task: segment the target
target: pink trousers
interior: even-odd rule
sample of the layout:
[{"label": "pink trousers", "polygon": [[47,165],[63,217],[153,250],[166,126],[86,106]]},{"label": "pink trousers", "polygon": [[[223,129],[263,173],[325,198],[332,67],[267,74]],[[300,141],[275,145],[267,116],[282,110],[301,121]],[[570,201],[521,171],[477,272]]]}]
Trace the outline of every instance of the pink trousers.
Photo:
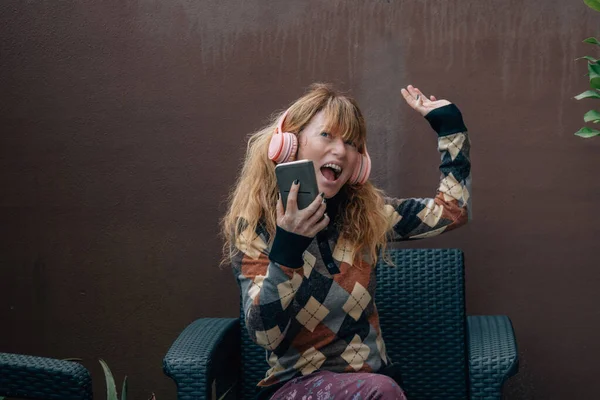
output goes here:
[{"label": "pink trousers", "polygon": [[328,400],[332,399],[341,400],[407,400],[402,389],[393,379],[384,375],[373,373],[335,373],[327,371],[317,371],[317,372],[290,380],[271,397],[272,400]]}]

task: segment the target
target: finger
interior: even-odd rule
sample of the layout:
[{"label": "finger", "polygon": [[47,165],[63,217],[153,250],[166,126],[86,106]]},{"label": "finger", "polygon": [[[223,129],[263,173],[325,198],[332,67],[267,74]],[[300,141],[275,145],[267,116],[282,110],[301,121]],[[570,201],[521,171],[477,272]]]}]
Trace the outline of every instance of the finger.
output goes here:
[{"label": "finger", "polygon": [[322,219],[324,214],[325,214],[326,208],[326,203],[322,201],[318,208],[310,217],[307,221],[309,226],[315,225],[316,224]]},{"label": "finger", "polygon": [[284,216],[285,212],[281,195],[279,195],[278,198],[276,206],[277,219],[281,219]]},{"label": "finger", "polygon": [[[401,89],[401,92],[405,100],[412,108],[416,109],[420,104],[419,100],[416,99],[416,93],[414,93],[414,88],[410,85],[409,84],[408,89]],[[413,91],[413,93],[410,92]]]},{"label": "finger", "polygon": [[414,96],[416,101],[416,105],[415,109],[420,110],[424,104],[424,103],[429,102],[429,101],[418,88],[413,87]]},{"label": "finger", "polygon": [[415,88],[415,90],[417,93],[417,97],[424,103],[428,103],[431,101],[419,90],[421,89]]},{"label": "finger", "polygon": [[287,201],[286,212],[294,212],[298,211],[297,204],[297,197],[300,185],[299,181],[295,180],[292,184],[288,196]]},{"label": "finger", "polygon": [[416,98],[419,93],[417,89],[412,85],[408,85],[407,88],[408,92],[410,93],[413,98]]},{"label": "finger", "polygon": [[311,218],[319,209],[325,202],[324,197],[324,193],[320,193],[313,201],[312,203],[303,210],[302,211],[306,213],[307,217],[307,218]]},{"label": "finger", "polygon": [[315,227],[316,233],[315,231],[314,235],[319,232],[326,228],[329,224],[330,220],[326,212],[323,216],[323,218]]},{"label": "finger", "polygon": [[413,107],[417,110],[418,110],[423,107],[422,106],[425,99],[423,99],[423,97],[421,95],[417,94],[415,98],[415,107]]},{"label": "finger", "polygon": [[436,101],[436,100],[435,96],[431,95],[433,96],[430,96],[431,101]]},{"label": "finger", "polygon": [[403,88],[401,90],[401,94],[402,94],[406,102],[412,105],[414,103],[414,99],[412,95],[409,93],[407,89]]}]

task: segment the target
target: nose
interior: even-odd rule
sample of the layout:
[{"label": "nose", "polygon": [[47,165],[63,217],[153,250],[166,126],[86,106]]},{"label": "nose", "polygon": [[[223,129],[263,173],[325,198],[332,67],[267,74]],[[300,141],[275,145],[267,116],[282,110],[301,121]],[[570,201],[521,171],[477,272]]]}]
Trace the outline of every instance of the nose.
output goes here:
[{"label": "nose", "polygon": [[344,142],[342,138],[339,137],[332,141],[331,148],[331,150],[333,154],[340,157],[344,157],[346,154],[346,147]]}]

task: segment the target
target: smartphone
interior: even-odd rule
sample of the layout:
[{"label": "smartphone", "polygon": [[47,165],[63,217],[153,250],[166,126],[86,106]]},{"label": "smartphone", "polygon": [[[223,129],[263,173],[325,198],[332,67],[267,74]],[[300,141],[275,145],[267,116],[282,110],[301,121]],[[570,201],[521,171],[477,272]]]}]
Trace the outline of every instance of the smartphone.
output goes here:
[{"label": "smartphone", "polygon": [[297,199],[298,209],[303,209],[312,203],[319,194],[313,162],[310,160],[300,160],[279,164],[275,167],[275,171],[278,185],[282,198],[284,209],[287,207],[287,199],[294,180],[298,179],[300,183]]}]

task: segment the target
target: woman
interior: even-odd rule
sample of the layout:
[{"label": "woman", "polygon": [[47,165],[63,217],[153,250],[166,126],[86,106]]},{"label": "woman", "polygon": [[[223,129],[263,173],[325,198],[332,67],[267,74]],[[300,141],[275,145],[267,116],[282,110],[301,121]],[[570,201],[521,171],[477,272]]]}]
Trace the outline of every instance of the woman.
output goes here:
[{"label": "woman", "polygon": [[[370,160],[366,147],[366,129],[363,116],[354,100],[336,92],[329,85],[315,84],[284,113],[250,138],[243,168],[230,198],[229,210],[223,220],[227,261],[231,262],[241,290],[247,330],[254,341],[266,349],[270,368],[258,386],[262,387],[258,398],[289,399],[345,398],[406,399],[399,385],[400,377],[386,353],[374,299],[376,259],[389,240],[417,239],[437,235],[463,225],[468,221],[470,172],[469,141],[460,111],[448,101],[425,97],[418,89],[410,85],[401,91],[407,103],[427,119],[438,135],[438,148],[442,156],[442,177],[436,197],[431,199],[396,199],[387,197],[369,182]],[[295,202],[300,185],[292,184],[284,212],[274,172],[275,164],[294,159],[309,159],[313,161],[320,194],[306,209],[298,210]]]}]

